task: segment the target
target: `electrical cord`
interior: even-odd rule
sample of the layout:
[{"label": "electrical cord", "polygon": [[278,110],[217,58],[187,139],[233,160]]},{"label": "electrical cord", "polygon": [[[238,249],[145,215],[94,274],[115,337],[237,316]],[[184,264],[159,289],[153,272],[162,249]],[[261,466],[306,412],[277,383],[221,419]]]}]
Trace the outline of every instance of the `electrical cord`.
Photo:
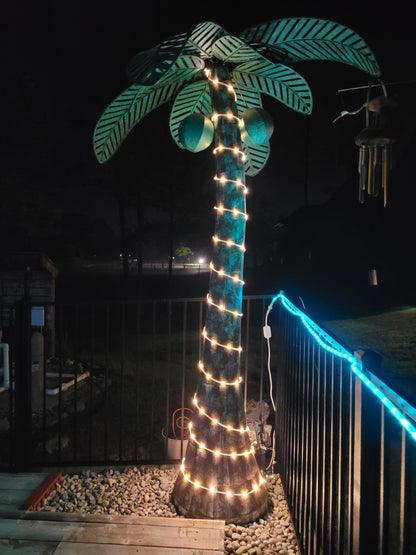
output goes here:
[{"label": "electrical cord", "polygon": [[[275,297],[269,305],[265,316],[265,320],[263,328],[263,334],[266,340],[267,344],[267,366],[269,378],[269,392],[270,398],[274,413],[276,413],[276,406],[273,397],[273,382],[271,372],[271,356],[270,339],[272,335],[270,326],[268,323],[268,317],[270,312],[277,297]],[[265,469],[268,470],[274,466],[275,462],[275,435],[273,432],[272,437],[272,455],[270,459],[269,463]]]},{"label": "electrical cord", "polygon": [[[276,414],[276,406],[273,397],[273,383],[271,371],[271,356],[270,339],[272,335],[270,326],[268,323],[268,318],[271,311],[275,302],[279,296],[274,297],[269,305],[265,315],[265,319],[263,329],[263,334],[266,340],[267,344],[267,366],[269,378],[269,390],[270,398],[274,413]],[[272,467],[275,463],[275,434],[272,434],[273,439],[272,442],[272,456],[266,470]],[[299,298],[306,313],[306,308],[304,303],[302,297]],[[280,293],[283,295],[283,292]]]}]

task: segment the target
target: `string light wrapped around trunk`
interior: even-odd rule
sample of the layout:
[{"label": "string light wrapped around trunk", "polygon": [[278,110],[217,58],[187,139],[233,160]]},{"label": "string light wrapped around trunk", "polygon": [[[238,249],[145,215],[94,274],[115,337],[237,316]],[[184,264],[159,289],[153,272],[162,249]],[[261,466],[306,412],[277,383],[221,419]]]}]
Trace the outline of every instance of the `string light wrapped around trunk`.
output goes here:
[{"label": "string light wrapped around trunk", "polygon": [[247,193],[244,168],[246,156],[242,149],[241,139],[242,119],[237,110],[236,94],[231,82],[229,69],[220,66],[215,72],[206,71],[213,107],[212,119],[215,128],[213,153],[216,159],[216,172],[214,179],[216,190],[216,219],[212,260],[210,264],[210,281],[207,303],[206,323],[202,331],[202,359],[198,364],[200,379],[193,399],[194,411],[190,426],[190,440],[172,494],[172,500],[181,515],[193,518],[219,518],[229,522],[241,524],[255,520],[267,511],[268,494],[266,481],[258,465],[254,448],[250,439],[245,412],[241,371],[241,336],[243,273],[245,245],[245,227],[247,218],[245,197]]}]

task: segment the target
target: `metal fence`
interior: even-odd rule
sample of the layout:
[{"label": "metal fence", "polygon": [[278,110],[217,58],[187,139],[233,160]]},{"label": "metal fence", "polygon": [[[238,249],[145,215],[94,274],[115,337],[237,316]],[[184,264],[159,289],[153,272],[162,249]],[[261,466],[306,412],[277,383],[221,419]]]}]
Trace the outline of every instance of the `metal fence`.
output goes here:
[{"label": "metal fence", "polygon": [[[36,307],[22,301],[13,307],[2,306],[3,346],[0,361],[0,462],[3,470],[22,470],[63,465],[157,464],[181,458],[186,446],[179,423],[188,416],[199,375],[197,366],[201,353],[201,333],[205,320],[205,298],[145,301],[59,302]],[[284,296],[246,296],[243,301],[242,360],[246,409],[254,425],[272,424],[270,451],[275,452],[275,469],[279,472],[304,555],[408,555],[416,553],[416,499],[415,472],[416,410],[399,397]]]},{"label": "metal fence", "polygon": [[[205,320],[206,298],[144,301],[62,302],[45,304],[41,307],[22,302],[13,307],[3,307],[3,321],[9,322],[4,331],[9,347],[9,381],[13,386],[0,392],[1,429],[1,467],[19,469],[61,464],[70,465],[127,464],[161,463],[172,459],[172,452],[167,452],[183,434],[174,422],[179,418],[189,416],[199,376],[198,363],[201,353],[201,333]],[[259,417],[266,418],[267,403],[261,403],[267,383],[265,374],[265,345],[262,333],[262,322],[270,297],[252,296],[243,299],[245,322],[242,331],[242,372],[245,377],[244,397],[246,405],[257,404],[262,413]],[[43,310],[43,315],[37,323],[33,318],[34,308]]]},{"label": "metal fence", "polygon": [[408,555],[416,553],[416,410],[360,364],[357,359],[283,296],[277,296],[276,310],[269,313],[279,347],[274,373],[276,381],[276,446],[278,466],[303,553],[310,555],[322,554],[369,555]]}]

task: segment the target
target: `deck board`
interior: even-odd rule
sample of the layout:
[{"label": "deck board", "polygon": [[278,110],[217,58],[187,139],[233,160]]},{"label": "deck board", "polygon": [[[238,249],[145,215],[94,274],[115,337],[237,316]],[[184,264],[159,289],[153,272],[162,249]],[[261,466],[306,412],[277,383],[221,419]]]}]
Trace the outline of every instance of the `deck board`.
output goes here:
[{"label": "deck board", "polygon": [[199,519],[127,516],[117,515],[35,511],[26,511],[21,508],[24,502],[44,481],[46,477],[44,473],[37,475],[22,475],[22,480],[16,475],[0,475],[0,534],[0,554],[17,553],[71,555],[92,555],[98,553],[102,555],[130,555],[139,553],[145,555],[219,555],[224,553],[224,521]]}]

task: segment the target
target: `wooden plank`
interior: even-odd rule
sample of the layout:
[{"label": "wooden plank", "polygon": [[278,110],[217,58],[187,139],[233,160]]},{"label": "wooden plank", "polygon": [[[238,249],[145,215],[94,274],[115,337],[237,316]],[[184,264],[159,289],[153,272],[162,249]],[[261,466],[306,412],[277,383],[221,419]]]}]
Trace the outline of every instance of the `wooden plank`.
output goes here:
[{"label": "wooden plank", "polygon": [[[48,542],[20,540],[0,540],[0,553],[3,555],[12,555],[17,553],[31,555],[97,555],[97,544],[58,542]],[[141,546],[139,552],[136,546],[114,545],[99,545],[100,555],[136,555],[139,553],[142,555],[223,555],[223,550],[214,550],[175,548],[169,547],[169,548]]]},{"label": "wooden plank", "polygon": [[[0,553],[3,555],[12,555],[17,553],[21,554],[36,555],[53,555],[60,543],[56,542],[29,541],[25,540],[0,540]],[[75,551],[71,552],[75,554]]]},{"label": "wooden plank", "polygon": [[9,473],[11,474],[4,473],[0,473],[0,489],[31,489],[32,491],[37,487],[45,480],[49,473],[45,472],[40,473]]},{"label": "wooden plank", "polygon": [[103,545],[97,546],[96,544],[76,543],[61,542],[53,553],[56,555],[96,555],[98,548],[100,555],[137,555],[138,553],[141,555],[223,555],[224,551],[223,548],[219,550],[210,549],[188,548],[177,548],[171,547],[165,548],[161,547],[141,546],[140,547],[128,545]]},{"label": "wooden plank", "polygon": [[[209,528],[198,528],[194,525],[186,526],[184,522],[178,522],[176,526],[169,526],[158,524],[137,524],[82,522],[58,521],[26,520],[0,519],[0,538],[22,540],[49,541],[60,541],[102,544],[119,544],[123,545],[173,547],[223,550],[224,540],[224,528],[215,527]],[[165,519],[164,525],[173,520],[188,521],[186,519]],[[98,551],[101,546],[97,546]]]},{"label": "wooden plank", "polygon": [[14,489],[0,489],[0,500],[3,505],[9,505],[10,508],[17,508],[21,506],[24,502],[32,493],[34,489],[22,489],[18,490]]},{"label": "wooden plank", "polygon": [[124,524],[151,526],[153,525],[157,526],[189,528],[210,529],[217,528],[221,530],[225,528],[225,521],[214,519],[195,519],[179,517],[149,517],[133,515],[114,515],[98,513],[62,512],[38,511],[10,511],[9,516],[5,513],[1,518],[18,518],[28,520],[49,520],[62,521]]},{"label": "wooden plank", "polygon": [[56,480],[51,480],[50,472],[33,473],[0,474],[0,554],[19,553],[34,555],[40,554],[77,555],[131,555],[139,553],[143,555],[222,555],[224,548],[224,534],[225,522],[220,520],[150,517],[142,517],[134,515],[124,515],[93,514],[28,510],[21,510],[22,505],[38,508],[38,504],[28,502],[35,497],[39,501],[39,492],[42,486],[54,487]]}]

